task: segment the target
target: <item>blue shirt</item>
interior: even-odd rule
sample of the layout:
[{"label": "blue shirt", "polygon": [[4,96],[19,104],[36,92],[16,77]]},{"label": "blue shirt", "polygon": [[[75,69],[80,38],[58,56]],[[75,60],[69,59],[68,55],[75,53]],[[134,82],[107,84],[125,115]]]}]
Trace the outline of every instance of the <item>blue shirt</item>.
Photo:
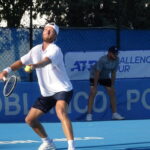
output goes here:
[{"label": "blue shirt", "polygon": [[101,57],[97,62],[91,69],[90,74],[90,78],[94,78],[94,73],[95,75],[96,70],[99,71],[100,71],[100,75],[99,79],[105,79],[110,78],[110,74],[113,70],[114,71],[116,72],[119,64],[119,58],[115,59],[117,60],[108,59],[110,58],[106,55],[105,55]]}]

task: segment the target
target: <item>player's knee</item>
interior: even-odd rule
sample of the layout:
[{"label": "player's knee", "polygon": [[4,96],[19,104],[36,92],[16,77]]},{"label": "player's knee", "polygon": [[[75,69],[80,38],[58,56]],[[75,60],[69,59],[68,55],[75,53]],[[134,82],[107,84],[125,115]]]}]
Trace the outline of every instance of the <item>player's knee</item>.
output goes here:
[{"label": "player's knee", "polygon": [[114,94],[115,93],[115,89],[113,88],[111,88],[111,93]]},{"label": "player's knee", "polygon": [[94,96],[96,95],[97,91],[95,90],[91,90],[91,95]]},{"label": "player's knee", "polygon": [[31,118],[27,117],[26,116],[25,121],[28,125],[33,126],[34,122]]},{"label": "player's knee", "polygon": [[25,122],[28,124],[30,124],[30,120],[31,121],[27,116],[25,119]]},{"label": "player's knee", "polygon": [[115,89],[113,88],[108,88],[108,94],[111,95],[115,95]]}]

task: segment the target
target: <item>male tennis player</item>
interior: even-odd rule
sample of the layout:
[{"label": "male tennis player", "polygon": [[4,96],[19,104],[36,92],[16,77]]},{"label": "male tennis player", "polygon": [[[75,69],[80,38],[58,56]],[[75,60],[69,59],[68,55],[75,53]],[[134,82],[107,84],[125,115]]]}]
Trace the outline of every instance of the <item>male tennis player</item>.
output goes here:
[{"label": "male tennis player", "polygon": [[42,143],[38,149],[39,150],[54,150],[56,149],[52,139],[49,138],[45,130],[42,125],[38,120],[39,117],[48,112],[51,108],[55,107],[57,115],[60,120],[61,121],[64,133],[68,141],[68,150],[75,150],[73,132],[71,122],[68,117],[67,112],[69,103],[73,93],[72,88],[73,90],[72,85],[70,81],[66,72],[63,60],[63,55],[60,48],[55,44],[54,43],[55,40],[59,32],[59,27],[54,23],[48,23],[44,28],[42,36],[43,38],[43,43],[38,45],[34,47],[25,55],[19,60],[14,63],[9,67],[5,68],[0,74],[0,79],[3,79],[4,76],[7,76],[8,73],[12,71],[18,70],[20,68],[25,65],[29,65],[33,68],[31,69],[36,69],[36,72],[41,93],[42,96],[38,98],[30,110],[25,120],[27,124],[29,124],[35,132],[36,133],[41,137]]},{"label": "male tennis player", "polygon": [[108,94],[110,98],[111,108],[112,106],[112,110],[113,116],[112,114],[112,119],[121,120],[125,118],[123,117],[118,113],[117,112],[116,102],[115,91],[114,85],[116,77],[116,73],[119,63],[118,53],[118,49],[114,46],[113,46],[109,48],[108,53],[107,55],[101,57],[97,63],[92,67],[90,74],[90,93],[88,101],[88,112],[86,118],[87,121],[91,121],[92,119],[92,108],[95,96],[97,92],[97,86],[98,84],[104,86],[107,90]]}]

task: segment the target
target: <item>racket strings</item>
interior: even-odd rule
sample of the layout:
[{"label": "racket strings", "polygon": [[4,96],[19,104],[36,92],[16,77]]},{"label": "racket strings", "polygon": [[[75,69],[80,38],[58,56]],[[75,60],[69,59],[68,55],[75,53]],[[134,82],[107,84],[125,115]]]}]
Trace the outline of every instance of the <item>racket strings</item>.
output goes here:
[{"label": "racket strings", "polygon": [[6,88],[7,87],[6,89],[6,93],[9,93],[14,86],[15,79],[13,78],[11,78],[7,84]]},{"label": "racket strings", "polygon": [[17,80],[15,76],[13,76],[7,80],[4,87],[4,91],[3,91],[5,96],[9,96],[12,92],[16,84],[16,80]]}]

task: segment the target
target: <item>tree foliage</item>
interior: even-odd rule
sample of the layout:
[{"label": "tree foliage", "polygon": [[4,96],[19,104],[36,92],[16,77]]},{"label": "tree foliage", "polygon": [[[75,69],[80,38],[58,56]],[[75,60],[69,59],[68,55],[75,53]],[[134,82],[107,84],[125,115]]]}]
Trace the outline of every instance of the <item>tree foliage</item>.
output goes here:
[{"label": "tree foliage", "polygon": [[4,20],[3,19],[7,21],[7,26],[10,27],[16,27],[20,26],[20,22],[24,13],[28,8],[30,5],[30,0],[0,0],[0,21]]},{"label": "tree foliage", "polygon": [[[119,24],[122,28],[143,29],[150,29],[150,0],[90,0],[52,0],[33,0],[33,4],[32,8],[33,14],[32,18],[36,19],[39,13],[42,18],[42,14],[47,16],[47,21],[53,21],[61,26],[76,27],[115,27]],[[7,27],[19,27],[21,26],[20,22],[25,11],[29,11],[31,7],[31,0],[0,0],[0,21],[4,19],[7,21]]]}]

